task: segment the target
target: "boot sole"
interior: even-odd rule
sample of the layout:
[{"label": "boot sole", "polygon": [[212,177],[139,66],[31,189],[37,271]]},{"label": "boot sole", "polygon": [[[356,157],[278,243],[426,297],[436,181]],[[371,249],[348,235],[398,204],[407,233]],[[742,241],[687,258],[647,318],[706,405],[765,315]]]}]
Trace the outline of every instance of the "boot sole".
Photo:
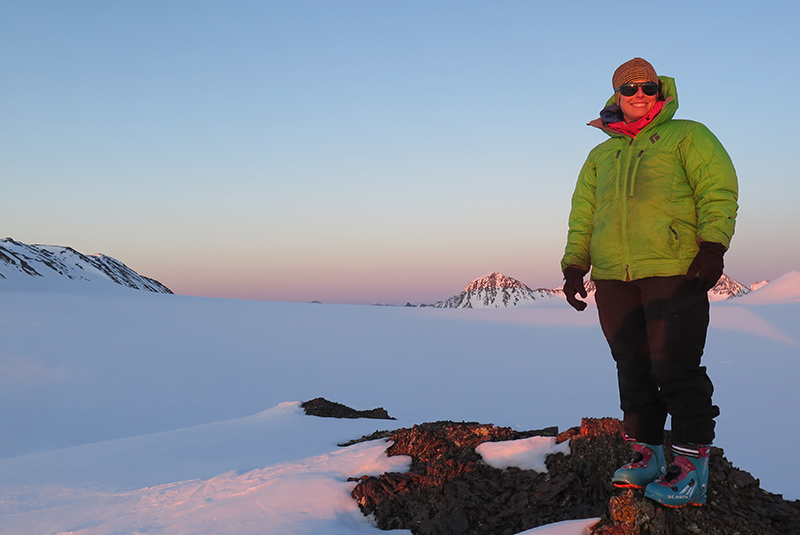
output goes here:
[{"label": "boot sole", "polygon": [[705,505],[704,503],[688,502],[684,504],[680,505],[675,505],[665,504],[651,498],[650,499],[659,505],[673,509],[680,509],[687,506],[699,507],[703,507]]},{"label": "boot sole", "polygon": [[619,488],[623,488],[645,489],[647,485],[643,486],[642,486],[627,482],[620,482],[612,481],[612,483],[615,487]]},{"label": "boot sole", "polygon": [[664,503],[653,497],[646,494],[645,493],[645,497],[654,502],[662,506],[667,507],[673,509],[679,509],[687,506],[699,507],[703,507],[706,502],[705,496],[701,502],[691,500],[682,504],[677,505],[673,504]]}]

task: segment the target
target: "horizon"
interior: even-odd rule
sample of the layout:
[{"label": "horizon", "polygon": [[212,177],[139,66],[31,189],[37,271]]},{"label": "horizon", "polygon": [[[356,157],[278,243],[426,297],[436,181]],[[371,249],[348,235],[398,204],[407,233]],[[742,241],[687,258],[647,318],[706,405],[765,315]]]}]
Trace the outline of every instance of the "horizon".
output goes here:
[{"label": "horizon", "polygon": [[233,5],[217,1],[81,5],[40,0],[2,6],[6,30],[0,34],[0,57],[7,75],[1,90],[5,127],[0,134],[0,171],[6,180],[3,233],[25,243],[52,244],[110,256],[183,295],[292,302],[423,303],[457,293],[479,274],[494,271],[544,287],[559,286],[570,200],[577,174],[589,151],[606,135],[587,126],[610,96],[613,69],[634,56],[647,58],[660,74],[675,78],[681,102],[676,117],[704,122],[729,151],[740,180],[740,208],[736,234],[726,258],[726,274],[746,285],[800,269],[800,249],[792,247],[800,185],[792,157],[800,111],[790,105],[771,110],[755,105],[769,87],[796,87],[800,72],[784,66],[800,64],[800,39],[793,27],[800,5],[678,1],[670,6],[669,47],[653,47],[647,38],[620,46],[601,46],[597,24],[608,19],[607,7],[585,0],[553,5],[514,0],[498,5],[456,1],[387,3],[352,0],[336,3],[240,1]]},{"label": "horizon", "polygon": [[[29,289],[36,289],[39,281],[35,277],[31,279],[32,275],[44,275],[43,281],[56,282],[56,287],[63,283],[71,286],[73,277],[69,273],[81,272],[86,269],[100,277],[105,281],[118,283],[124,286],[128,284],[119,282],[119,280],[137,280],[136,285],[141,284],[139,277],[145,277],[164,287],[161,282],[146,275],[133,271],[133,279],[124,273],[117,274],[122,278],[119,279],[97,271],[98,267],[94,265],[84,266],[82,262],[70,256],[65,258],[58,255],[58,265],[54,266],[46,259],[38,258],[36,252],[32,257],[23,252],[21,257],[13,248],[6,248],[7,252],[21,261],[27,262],[29,267],[34,270],[33,274],[29,272],[22,275],[23,282],[21,287],[15,288],[13,282],[9,282],[0,284],[0,290],[6,289],[14,291]],[[317,299],[312,299],[308,301],[255,299],[251,297],[238,297],[222,296],[218,298],[299,303],[316,303],[339,304],[402,306],[410,305],[415,306],[431,306],[448,301],[461,295],[477,282],[487,279],[493,279],[497,275],[523,285],[533,292],[542,291],[557,291],[561,289],[562,285],[548,287],[534,284],[530,284],[497,271],[492,271],[476,278],[467,283],[461,290],[447,297],[426,301],[411,302],[413,301],[397,302],[375,301],[368,303],[357,301],[341,302],[328,302]],[[708,293],[712,301],[718,301],[723,298],[721,294],[727,293],[726,285],[729,280],[750,292],[755,291],[769,285],[772,281],[799,272],[790,271],[774,279],[762,279],[748,283],[744,283],[724,274],[717,286],[724,289],[719,293],[713,290]],[[25,244],[6,236],[0,243],[10,241],[16,245],[22,245],[24,250],[31,248],[49,251],[53,248],[72,251],[85,257],[102,257],[109,258],[130,270],[124,261],[99,253],[84,253],[69,246],[50,244]],[[83,284],[94,279],[91,273],[84,274],[90,278],[83,281],[74,281]],[[138,287],[134,289],[142,290],[161,291],[156,289]],[[175,292],[170,288],[166,287],[169,291],[178,295],[193,295]],[[9,278],[0,271],[0,279],[5,280]],[[12,269],[12,273],[7,273],[14,280],[14,274]],[[39,271],[43,267],[48,269],[43,273]],[[47,275],[53,270],[57,275]],[[520,295],[521,300],[525,301],[526,297]],[[11,284],[12,288],[7,288],[5,284]],[[65,272],[70,280],[64,278]],[[590,294],[594,291],[587,287]],[[213,296],[195,296],[199,297],[215,297]],[[38,263],[45,263],[39,267]],[[39,290],[46,289],[39,286]],[[515,302],[513,306],[517,306],[515,297]]]},{"label": "horizon", "polygon": [[[33,257],[23,251],[20,258],[20,252],[14,251],[12,246],[11,250],[6,248],[7,252],[21,261],[27,262],[28,266],[35,271],[32,275],[29,271],[26,275],[30,276],[38,274],[44,276],[44,280],[67,283],[69,281],[63,280],[65,273],[61,271],[66,268],[69,279],[73,279],[69,272],[80,272],[87,268],[93,273],[99,268],[94,265],[84,266],[82,262],[74,260],[71,256],[67,258],[59,257],[57,266],[50,265],[48,260],[37,257],[35,252]],[[447,297],[428,301],[422,301],[414,302],[410,301],[400,302],[393,302],[375,301],[368,303],[358,301],[340,302],[326,302],[330,304],[350,304],[371,305],[404,306],[408,305],[417,306],[432,306],[457,297],[467,291],[477,282],[487,279],[492,279],[490,286],[494,285],[495,274],[501,277],[523,285],[533,292],[540,291],[557,291],[561,289],[563,284],[547,287],[526,282],[497,271],[491,271],[470,281],[459,291]],[[67,245],[45,244],[29,244],[23,243],[11,237],[0,239],[0,243],[9,241],[16,245],[22,246],[25,251],[29,248],[40,249],[47,251],[54,249],[60,249],[74,252],[85,257],[102,257],[110,259],[130,270],[126,263],[120,259],[111,257],[102,253],[85,253]],[[747,283],[743,283],[731,277],[725,273],[716,286],[723,287],[729,280],[749,291],[755,291],[770,283],[773,279],[763,279]],[[308,301],[255,299],[251,297],[240,297],[220,296],[220,298],[254,300],[259,301],[270,301],[300,303],[306,302],[311,303],[327,303],[318,299],[312,299]],[[184,295],[193,296],[190,294],[182,294],[174,291],[159,281],[141,273],[131,270],[135,279],[143,277],[151,280],[177,295]],[[30,287],[27,283],[34,281],[23,275],[23,283],[22,288],[28,288],[32,289],[37,287],[36,282]],[[109,280],[109,274],[97,273],[102,279],[111,282],[120,282],[112,276]],[[43,269],[37,263],[43,263],[47,269],[44,274],[36,269]],[[56,271],[56,277],[46,275],[51,271]],[[790,271],[777,278],[781,278],[796,271]],[[127,280],[127,275],[121,273],[122,280]],[[8,278],[0,272],[0,280]],[[212,296],[195,295],[195,297],[216,297]],[[89,273],[85,274],[90,277],[87,281],[91,281],[92,277]],[[5,284],[0,284],[0,289],[4,289]],[[150,288],[134,288],[141,290],[146,290]],[[720,300],[719,296],[711,301]],[[587,289],[590,294],[594,290]],[[121,283],[124,287],[128,283]],[[715,292],[711,290],[710,294]],[[18,288],[10,288],[13,290]]]}]

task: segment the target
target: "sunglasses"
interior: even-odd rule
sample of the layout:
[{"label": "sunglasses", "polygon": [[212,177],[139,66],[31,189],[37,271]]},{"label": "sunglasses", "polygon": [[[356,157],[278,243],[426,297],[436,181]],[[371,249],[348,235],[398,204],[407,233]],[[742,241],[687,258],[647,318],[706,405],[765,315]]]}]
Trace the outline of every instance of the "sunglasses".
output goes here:
[{"label": "sunglasses", "polygon": [[659,91],[659,85],[654,82],[645,82],[643,83],[633,83],[625,84],[616,89],[622,96],[629,97],[634,96],[641,87],[643,93],[648,96],[656,95]]}]

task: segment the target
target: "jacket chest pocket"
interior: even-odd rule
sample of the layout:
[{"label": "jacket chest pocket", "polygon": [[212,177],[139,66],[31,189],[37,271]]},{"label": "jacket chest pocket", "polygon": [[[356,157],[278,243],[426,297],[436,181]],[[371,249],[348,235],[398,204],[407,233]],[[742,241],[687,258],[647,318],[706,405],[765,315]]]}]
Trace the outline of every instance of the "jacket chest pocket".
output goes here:
[{"label": "jacket chest pocket", "polygon": [[624,171],[624,151],[620,150],[610,151],[597,163],[597,178],[596,195],[598,204],[603,204],[611,201],[619,196],[619,187],[621,175]]}]

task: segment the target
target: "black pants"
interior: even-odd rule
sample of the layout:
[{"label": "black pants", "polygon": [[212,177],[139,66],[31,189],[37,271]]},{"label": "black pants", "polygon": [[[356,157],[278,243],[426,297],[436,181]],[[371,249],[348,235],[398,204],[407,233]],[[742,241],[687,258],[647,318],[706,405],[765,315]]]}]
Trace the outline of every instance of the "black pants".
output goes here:
[{"label": "black pants", "polygon": [[713,385],[701,361],[709,320],[709,305],[707,293],[698,290],[682,276],[674,277],[655,277],[629,282],[596,280],[596,298],[601,326],[616,362],[624,430],[637,441],[661,445],[667,414],[671,414],[673,441],[683,444],[710,444],[714,437],[714,419],[720,411],[712,402]]}]

